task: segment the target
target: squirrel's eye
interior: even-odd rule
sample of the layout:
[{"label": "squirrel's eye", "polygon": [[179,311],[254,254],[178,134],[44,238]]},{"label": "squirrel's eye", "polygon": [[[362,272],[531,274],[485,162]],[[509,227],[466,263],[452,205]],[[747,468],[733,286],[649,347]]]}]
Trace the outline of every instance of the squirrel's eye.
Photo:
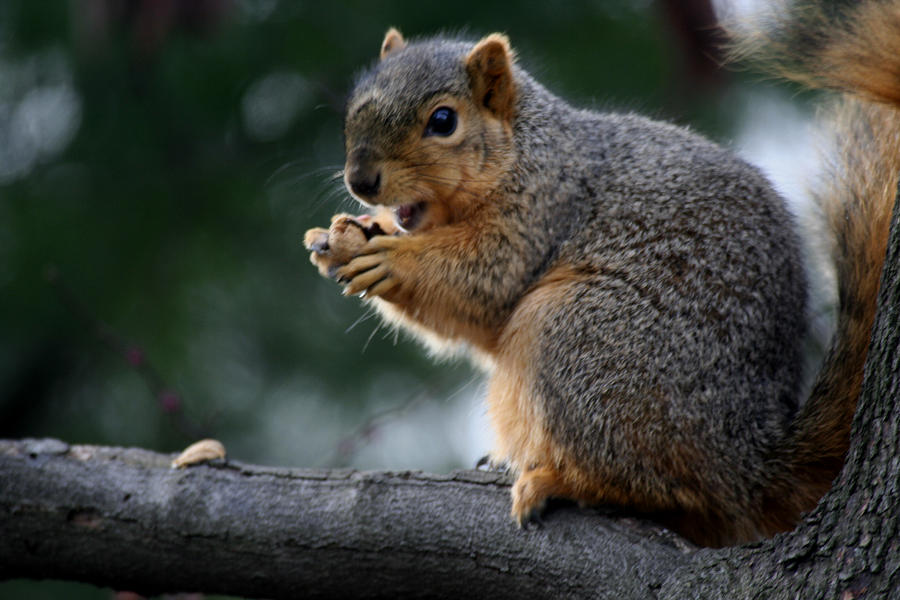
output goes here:
[{"label": "squirrel's eye", "polygon": [[449,136],[455,131],[457,124],[457,115],[455,111],[448,107],[439,107],[431,115],[425,129],[425,136],[435,135],[442,136]]}]

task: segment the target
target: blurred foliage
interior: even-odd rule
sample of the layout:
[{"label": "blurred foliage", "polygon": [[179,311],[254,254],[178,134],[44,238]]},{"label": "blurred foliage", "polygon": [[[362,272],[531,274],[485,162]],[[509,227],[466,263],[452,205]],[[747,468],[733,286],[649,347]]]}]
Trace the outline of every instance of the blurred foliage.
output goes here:
[{"label": "blurred foliage", "polygon": [[[340,438],[372,429],[367,416],[415,401],[447,402],[479,376],[464,362],[434,364],[417,345],[377,327],[359,301],[342,297],[337,286],[316,276],[301,245],[302,233],[340,210],[356,210],[336,176],[342,164],[341,113],[343,98],[355,72],[374,61],[385,29],[393,24],[410,36],[462,31],[474,37],[497,30],[508,33],[523,64],[550,88],[580,105],[632,109],[690,124],[718,138],[730,131],[719,105],[721,80],[692,81],[678,32],[657,4],[645,1],[586,0],[567,2],[425,4],[411,1],[310,3],[273,0],[81,0],[61,1],[5,0],[0,5],[0,437],[55,436],[70,442],[142,446],[173,452],[200,433],[221,438],[234,458],[297,465],[354,462],[339,455]],[[449,455],[418,466],[460,466],[460,455]],[[434,430],[451,426],[435,417]]]}]

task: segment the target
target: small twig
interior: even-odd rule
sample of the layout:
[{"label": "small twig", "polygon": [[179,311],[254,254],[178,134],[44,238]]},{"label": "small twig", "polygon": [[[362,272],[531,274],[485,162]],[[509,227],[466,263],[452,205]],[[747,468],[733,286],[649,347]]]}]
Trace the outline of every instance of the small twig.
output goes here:
[{"label": "small twig", "polygon": [[349,434],[345,436],[338,441],[330,458],[323,462],[321,466],[331,468],[346,466],[352,456],[356,454],[362,446],[372,441],[384,425],[399,418],[424,401],[428,394],[424,391],[411,396],[403,403],[372,414]]},{"label": "small twig", "polygon": [[[347,466],[351,457],[357,453],[363,446],[371,442],[385,425],[391,422],[396,421],[421,404],[429,397],[435,395],[427,390],[423,390],[413,395],[403,402],[372,414],[349,434],[340,439],[335,446],[330,458],[321,462],[320,467],[335,468]],[[445,402],[451,402],[478,381],[478,377],[474,377],[470,381],[462,385],[455,391],[445,398]]]}]

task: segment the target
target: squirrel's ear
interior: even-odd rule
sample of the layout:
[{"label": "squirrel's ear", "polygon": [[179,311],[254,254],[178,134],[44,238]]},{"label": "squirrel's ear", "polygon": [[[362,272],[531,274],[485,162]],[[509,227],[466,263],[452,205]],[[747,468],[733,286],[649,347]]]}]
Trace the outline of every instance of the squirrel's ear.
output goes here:
[{"label": "squirrel's ear", "polygon": [[467,56],[466,63],[474,98],[501,118],[508,120],[512,118],[514,109],[516,93],[512,70],[514,55],[510,47],[508,39],[505,35],[494,33],[480,40]]},{"label": "squirrel's ear", "polygon": [[383,59],[393,52],[401,50],[406,47],[406,43],[401,34],[396,28],[391,27],[387,32],[381,46],[380,59]]}]

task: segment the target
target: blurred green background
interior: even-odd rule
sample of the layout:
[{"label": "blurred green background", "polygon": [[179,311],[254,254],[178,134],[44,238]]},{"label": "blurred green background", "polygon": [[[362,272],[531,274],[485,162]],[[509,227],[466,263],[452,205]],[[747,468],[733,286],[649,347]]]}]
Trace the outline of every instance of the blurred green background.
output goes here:
[{"label": "blurred green background", "polygon": [[[387,26],[397,26],[408,36],[461,31],[474,38],[496,30],[508,33],[523,65],[554,91],[580,105],[638,111],[688,125],[754,155],[767,145],[745,135],[746,123],[770,122],[782,137],[792,134],[777,92],[750,92],[737,75],[717,68],[718,42],[708,1],[597,0],[561,3],[297,2],[273,0],[3,0],[0,4],[0,437],[57,437],[69,442],[145,447],[172,453],[202,435],[218,437],[237,460],[281,465],[445,469],[468,466],[491,444],[479,404],[482,376],[463,361],[434,364],[413,341],[380,327],[360,300],[341,297],[337,284],[319,278],[300,243],[306,228],[326,224],[333,212],[358,210],[340,185],[342,101],[355,72],[374,61]],[[0,597],[109,597],[93,587],[0,583]]]}]

